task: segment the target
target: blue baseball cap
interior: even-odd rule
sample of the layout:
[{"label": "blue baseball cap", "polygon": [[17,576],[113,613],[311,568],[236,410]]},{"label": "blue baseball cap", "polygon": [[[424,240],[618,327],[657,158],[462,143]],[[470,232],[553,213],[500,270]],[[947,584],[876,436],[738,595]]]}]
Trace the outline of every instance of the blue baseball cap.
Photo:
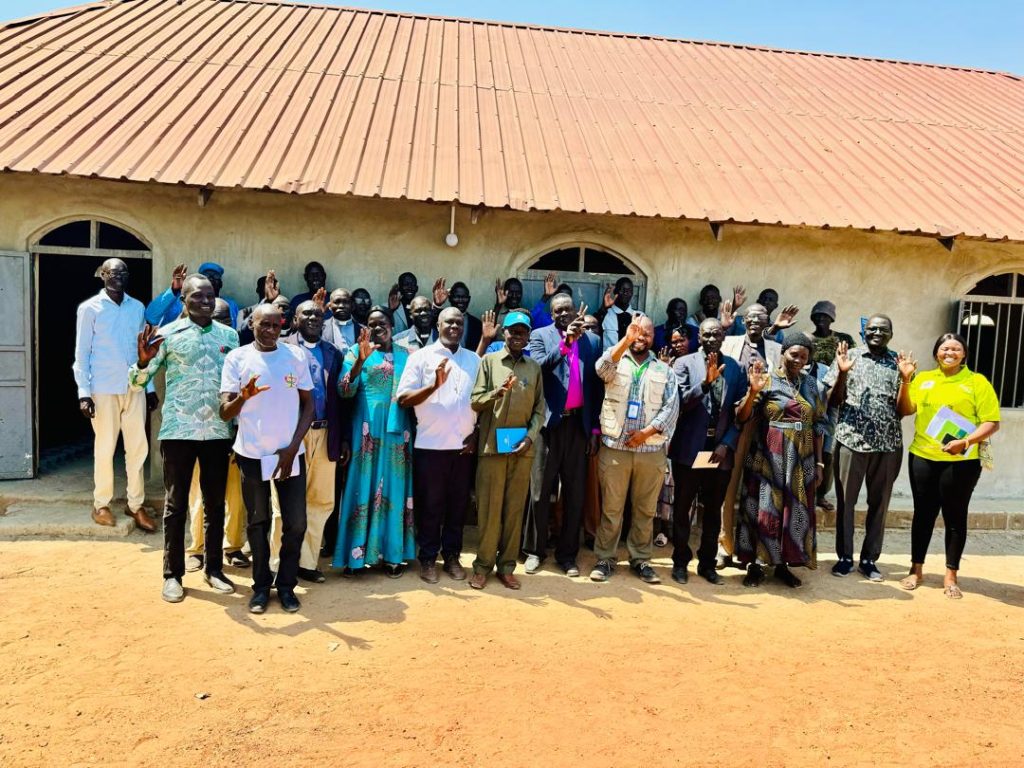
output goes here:
[{"label": "blue baseball cap", "polygon": [[530,317],[526,312],[516,310],[508,313],[503,322],[503,328],[507,328],[516,325],[524,325],[528,328],[532,328]]},{"label": "blue baseball cap", "polygon": [[203,274],[209,271],[216,272],[222,278],[224,273],[224,268],[218,264],[213,262],[205,262],[199,266],[197,272]]}]

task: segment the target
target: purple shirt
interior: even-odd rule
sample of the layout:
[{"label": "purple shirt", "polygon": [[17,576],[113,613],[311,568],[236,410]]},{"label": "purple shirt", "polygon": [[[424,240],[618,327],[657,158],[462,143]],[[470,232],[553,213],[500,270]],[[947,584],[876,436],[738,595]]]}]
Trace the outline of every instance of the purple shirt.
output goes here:
[{"label": "purple shirt", "polygon": [[569,379],[565,407],[567,411],[583,407],[583,396],[582,377],[580,368],[578,340],[573,342],[571,346],[566,345],[563,333],[559,349],[562,354],[568,356],[569,372]]}]

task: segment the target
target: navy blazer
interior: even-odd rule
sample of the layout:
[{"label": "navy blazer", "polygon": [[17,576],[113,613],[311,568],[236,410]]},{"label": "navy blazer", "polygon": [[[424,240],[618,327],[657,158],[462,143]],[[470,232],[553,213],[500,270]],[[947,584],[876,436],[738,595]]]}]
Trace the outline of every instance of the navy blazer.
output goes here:
[{"label": "navy blazer", "polygon": [[[702,387],[706,374],[705,354],[702,349],[674,360],[673,366],[679,386],[679,413],[675,431],[668,452],[670,459],[686,466],[691,466],[698,452],[704,450],[708,431],[711,427],[711,394],[703,392]],[[728,458],[718,466],[723,470],[731,469],[740,431],[735,418],[737,404],[745,397],[748,389],[747,378],[737,361],[719,352],[719,365],[726,365],[722,375],[725,386],[723,401],[715,430],[714,443],[716,448],[723,443],[732,449]]]},{"label": "navy blazer", "polygon": [[[337,462],[341,457],[342,444],[350,439],[348,433],[351,415],[351,399],[343,401],[338,392],[338,381],[342,372],[343,355],[334,345],[321,339],[319,344],[324,360],[324,368],[328,373],[326,397],[326,409],[328,426],[327,449],[329,460]],[[301,334],[297,332],[280,341],[301,347]]]},{"label": "navy blazer", "polygon": [[[568,394],[569,372],[568,358],[562,355],[560,349],[562,334],[553,324],[532,331],[528,347],[529,356],[540,365],[542,370],[544,395],[549,412],[546,427],[553,428],[560,422]],[[587,436],[591,435],[599,426],[598,418],[602,400],[599,379],[596,373],[596,363],[601,353],[601,343],[597,336],[587,331],[578,339],[579,359],[582,375],[583,397],[582,423]]]}]

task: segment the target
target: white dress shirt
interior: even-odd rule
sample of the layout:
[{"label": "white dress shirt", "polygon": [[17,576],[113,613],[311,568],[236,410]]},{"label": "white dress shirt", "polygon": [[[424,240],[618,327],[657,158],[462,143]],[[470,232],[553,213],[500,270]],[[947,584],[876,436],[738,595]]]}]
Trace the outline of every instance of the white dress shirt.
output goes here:
[{"label": "white dress shirt", "polygon": [[143,303],[125,294],[120,305],[113,301],[103,289],[97,295],[81,303],[77,311],[75,357],[73,368],[79,399],[100,395],[125,395],[129,389],[128,369],[137,359],[137,337],[145,325]]},{"label": "white dress shirt", "polygon": [[470,404],[470,396],[475,382],[480,359],[476,354],[460,346],[454,354],[437,341],[410,354],[397,389],[397,395],[402,396],[434,383],[437,368],[443,358],[449,361],[447,379],[441,387],[415,408],[418,423],[414,448],[436,450],[462,450],[464,441],[474,430],[477,417]]}]

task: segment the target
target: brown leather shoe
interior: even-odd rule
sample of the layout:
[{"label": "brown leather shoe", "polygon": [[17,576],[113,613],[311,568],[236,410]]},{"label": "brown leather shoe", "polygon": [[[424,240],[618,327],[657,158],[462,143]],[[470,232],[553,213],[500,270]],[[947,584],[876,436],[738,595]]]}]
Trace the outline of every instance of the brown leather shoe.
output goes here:
[{"label": "brown leather shoe", "polygon": [[116,521],[109,507],[104,506],[98,509],[94,509],[91,515],[94,522],[100,525],[112,527],[116,525]]},{"label": "brown leather shoe", "polygon": [[443,569],[452,579],[461,581],[466,579],[466,572],[456,557],[453,557],[448,560],[446,560]]},{"label": "brown leather shoe", "polygon": [[427,583],[432,584],[438,583],[439,579],[439,575],[436,562],[429,562],[425,563],[421,563],[420,572],[420,578]]},{"label": "brown leather shoe", "polygon": [[518,590],[521,589],[521,584],[514,574],[510,573],[506,574],[499,574],[497,576],[498,580],[507,588],[514,590]]},{"label": "brown leather shoe", "polygon": [[469,580],[469,584],[472,588],[480,590],[484,588],[487,580],[487,575],[479,572],[475,572]]},{"label": "brown leather shoe", "polygon": [[155,521],[142,506],[138,509],[133,511],[129,509],[126,511],[126,515],[132,518],[141,530],[151,533],[157,531],[157,526]]}]

